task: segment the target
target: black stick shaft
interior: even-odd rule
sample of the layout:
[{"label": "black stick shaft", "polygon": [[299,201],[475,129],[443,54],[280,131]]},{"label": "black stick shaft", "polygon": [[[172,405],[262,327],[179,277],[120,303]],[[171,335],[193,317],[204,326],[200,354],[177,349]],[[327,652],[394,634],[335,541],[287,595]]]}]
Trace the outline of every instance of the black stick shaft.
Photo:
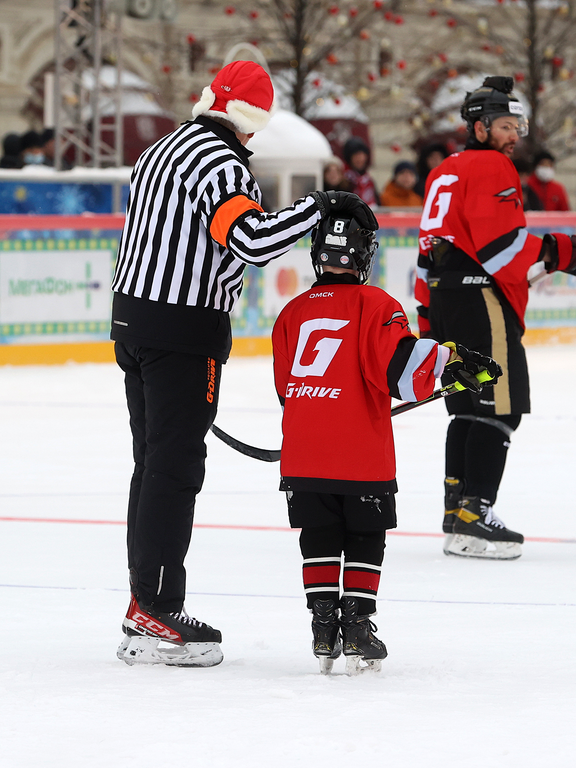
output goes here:
[{"label": "black stick shaft", "polygon": [[[249,445],[229,435],[218,427],[217,425],[213,424],[210,429],[215,435],[225,443],[237,451],[245,455],[255,459],[267,462],[275,462],[280,460],[281,454],[281,450],[269,450]],[[454,385],[450,385],[437,390],[428,398],[424,400],[415,402],[405,402],[391,409],[391,415],[394,416],[400,414],[438,399],[445,397],[458,391]]]}]

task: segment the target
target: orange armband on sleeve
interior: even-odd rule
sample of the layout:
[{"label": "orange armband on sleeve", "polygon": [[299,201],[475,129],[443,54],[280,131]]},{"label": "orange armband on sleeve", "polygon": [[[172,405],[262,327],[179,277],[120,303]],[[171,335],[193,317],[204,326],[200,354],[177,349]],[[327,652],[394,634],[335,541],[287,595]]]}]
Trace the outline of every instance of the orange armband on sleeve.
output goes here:
[{"label": "orange armband on sleeve", "polygon": [[235,221],[244,213],[253,209],[263,213],[262,207],[254,201],[243,195],[236,195],[218,207],[210,226],[210,236],[222,246],[226,247],[228,234]]}]

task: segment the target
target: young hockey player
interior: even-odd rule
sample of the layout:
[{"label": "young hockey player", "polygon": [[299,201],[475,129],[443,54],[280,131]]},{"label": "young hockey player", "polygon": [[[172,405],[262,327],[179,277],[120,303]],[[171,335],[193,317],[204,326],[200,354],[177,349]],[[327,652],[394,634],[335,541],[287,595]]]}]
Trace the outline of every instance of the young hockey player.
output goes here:
[{"label": "young hockey player", "polygon": [[575,238],[564,234],[545,235],[543,240],[527,232],[523,209],[520,179],[511,159],[517,141],[529,131],[520,102],[512,95],[513,79],[505,77],[488,77],[481,88],[468,94],[460,112],[470,131],[465,151],[450,156],[429,174],[420,228],[416,297],[420,301],[419,314],[420,336],[440,340],[457,334],[461,342],[486,355],[495,356],[504,371],[496,389],[489,385],[480,395],[467,390],[447,399],[446,408],[454,417],[449,426],[446,441],[444,533],[446,554],[497,559],[515,559],[521,555],[522,535],[508,529],[492,512],[503,474],[511,435],[521,422],[522,414],[530,412],[528,371],[522,339],[528,294],[527,270],[540,260],[548,271],[576,273]]},{"label": "young hockey player", "polygon": [[[313,653],[320,659],[321,671],[328,672],[343,649],[349,675],[365,668],[379,669],[387,653],[384,643],[374,634],[377,629],[370,618],[376,612],[376,599],[387,530],[396,527],[395,498],[395,460],[391,418],[391,397],[418,402],[432,395],[435,380],[446,370],[465,386],[480,387],[474,375],[486,370],[493,376],[499,375],[495,361],[452,343],[442,344],[413,336],[401,305],[381,289],[366,285],[377,245],[373,232],[361,228],[353,218],[329,216],[321,220],[314,237],[311,255],[317,279],[312,288],[290,302],[278,316],[272,335],[276,389],[284,410],[280,489],[287,492],[290,526],[302,528],[300,543],[303,560],[303,578],[308,607],[313,613]],[[342,597],[340,591],[342,553],[344,557]]]}]

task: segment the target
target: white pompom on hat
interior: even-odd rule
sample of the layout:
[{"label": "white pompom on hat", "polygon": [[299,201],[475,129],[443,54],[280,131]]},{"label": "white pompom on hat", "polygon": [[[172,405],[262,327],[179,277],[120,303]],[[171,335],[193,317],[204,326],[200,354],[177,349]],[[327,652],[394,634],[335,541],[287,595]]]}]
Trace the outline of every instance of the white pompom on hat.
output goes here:
[{"label": "white pompom on hat", "polygon": [[235,125],[240,132],[249,134],[262,130],[267,124],[274,110],[274,92],[270,76],[260,65],[251,61],[235,61],[224,67],[216,76],[210,86],[204,88],[199,102],[193,107],[192,114],[194,118],[204,114],[225,118]]}]

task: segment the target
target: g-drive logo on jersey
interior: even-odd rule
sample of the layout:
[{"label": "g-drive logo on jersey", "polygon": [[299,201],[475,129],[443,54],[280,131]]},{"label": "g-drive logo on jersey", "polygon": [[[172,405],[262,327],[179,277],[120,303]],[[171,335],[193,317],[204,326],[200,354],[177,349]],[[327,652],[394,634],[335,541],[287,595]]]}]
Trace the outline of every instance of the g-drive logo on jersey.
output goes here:
[{"label": "g-drive logo on jersey", "polygon": [[[303,364],[302,359],[312,333],[316,331],[337,331],[348,325],[350,321],[331,318],[316,318],[303,322],[300,328],[296,351],[291,371],[292,375],[301,378],[306,378],[312,376],[323,377],[344,339],[326,336],[319,339],[314,346],[312,351],[318,352],[310,364]],[[286,398],[298,397],[323,398],[337,399],[341,392],[341,388],[317,386],[310,386],[304,383],[300,385],[294,382],[289,382],[286,391]]]}]

